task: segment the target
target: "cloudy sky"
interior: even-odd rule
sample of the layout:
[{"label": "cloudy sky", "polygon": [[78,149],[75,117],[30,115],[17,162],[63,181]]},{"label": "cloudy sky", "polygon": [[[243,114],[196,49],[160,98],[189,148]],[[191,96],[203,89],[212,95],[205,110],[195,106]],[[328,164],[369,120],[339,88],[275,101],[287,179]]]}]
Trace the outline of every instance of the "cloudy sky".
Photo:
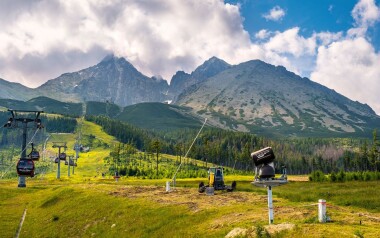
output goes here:
[{"label": "cloudy sky", "polygon": [[30,87],[36,87],[48,80],[57,77],[62,73],[76,71],[94,65],[108,54],[112,53],[118,56],[123,56],[147,76],[160,75],[169,81],[174,73],[179,70],[190,72],[210,57],[216,56],[232,64],[236,64],[253,59],[259,59],[275,65],[284,65],[287,69],[324,85],[352,99],[368,104],[380,115],[380,5],[378,0],[302,0],[283,0],[279,1],[245,0],[96,0],[87,1],[71,0],[1,0],[0,8],[0,77],[8,81],[18,82]]}]

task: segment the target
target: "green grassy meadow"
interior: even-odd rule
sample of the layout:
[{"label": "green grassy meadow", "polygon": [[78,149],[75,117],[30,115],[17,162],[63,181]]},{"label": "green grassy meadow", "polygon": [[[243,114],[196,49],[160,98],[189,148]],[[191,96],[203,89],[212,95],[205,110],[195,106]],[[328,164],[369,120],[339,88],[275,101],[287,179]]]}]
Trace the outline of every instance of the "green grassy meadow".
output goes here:
[{"label": "green grassy meadow", "polygon": [[[165,182],[169,179],[147,179],[132,177],[123,177],[117,182],[110,176],[101,177],[101,173],[106,170],[103,160],[110,153],[110,148],[99,147],[91,149],[89,153],[81,153],[74,174],[67,176],[67,166],[61,165],[61,179],[56,179],[56,164],[51,163],[49,171],[27,179],[27,188],[17,188],[17,178],[0,180],[0,237],[15,237],[25,208],[26,214],[19,237],[224,237],[232,230],[239,227],[245,229],[248,233],[237,237],[255,237],[255,228],[262,225],[269,231],[272,237],[380,237],[380,186],[379,181],[334,183],[317,183],[307,182],[307,176],[289,176],[290,184],[273,188],[273,196],[275,225],[284,224],[294,224],[292,229],[274,232],[271,226],[266,227],[268,220],[266,189],[251,186],[252,176],[226,174],[226,184],[237,180],[237,191],[230,193],[218,191],[213,197],[198,193],[197,188],[200,181],[206,182],[206,178],[197,178],[177,179],[176,187],[170,192],[165,192]],[[117,143],[115,138],[104,133],[100,127],[92,123],[84,121],[82,126],[83,138],[89,135],[95,135],[96,139],[110,145]],[[47,148],[52,155],[58,150],[52,148],[52,142],[67,142],[67,155],[74,155],[73,149],[76,134],[53,134],[47,144]],[[317,199],[326,199],[328,204],[327,212],[332,222],[322,224],[317,221]],[[174,160],[175,156],[162,155]]]},{"label": "green grassy meadow", "polygon": [[[112,178],[88,178],[75,174],[69,178],[63,175],[61,180],[47,177],[27,179],[27,188],[17,188],[17,180],[4,180],[0,182],[0,210],[2,237],[13,237],[18,229],[19,223],[25,208],[27,209],[26,217],[19,237],[183,237],[223,237],[230,231],[237,227],[246,228],[267,224],[267,201],[265,189],[252,187],[248,177],[238,181],[238,191],[232,193],[218,192],[213,196],[198,194],[196,186],[201,179],[178,179],[176,188],[169,193],[165,192],[165,180],[121,179],[118,183]],[[294,229],[277,233],[281,237],[347,237],[362,234],[366,237],[378,237],[380,230],[378,225],[380,215],[379,206],[366,207],[365,203],[378,202],[378,186],[375,182],[365,183],[330,184],[320,185],[304,182],[291,182],[288,185],[274,189],[275,224],[291,223],[295,225]],[[328,203],[327,211],[333,222],[321,224],[317,222],[317,202],[318,198],[326,198]],[[355,197],[355,194],[363,189],[363,185],[368,186],[369,193],[356,195],[363,203],[342,204],[340,200],[349,197]],[[329,199],[319,190],[338,189]],[[305,192],[305,198],[299,198],[301,192]],[[232,175],[227,180],[235,179]]]}]

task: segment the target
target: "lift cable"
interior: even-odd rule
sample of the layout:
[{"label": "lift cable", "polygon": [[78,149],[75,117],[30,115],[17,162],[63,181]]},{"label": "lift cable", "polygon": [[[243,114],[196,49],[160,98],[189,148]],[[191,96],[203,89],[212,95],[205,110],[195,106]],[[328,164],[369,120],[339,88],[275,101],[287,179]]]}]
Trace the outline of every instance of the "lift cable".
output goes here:
[{"label": "lift cable", "polygon": [[[22,151],[21,152],[18,157],[20,157],[29,144],[32,143],[33,140],[37,133],[40,128],[37,128],[34,134],[30,140],[26,145],[25,149]],[[1,179],[3,178],[5,174],[7,174],[12,167],[16,165],[15,164],[18,162],[16,160],[16,163],[11,163],[11,164],[3,173],[1,177]]]},{"label": "lift cable", "polygon": [[[184,159],[188,157],[187,156],[196,140],[201,132],[207,121],[207,118],[205,118],[205,120],[202,126],[194,139],[192,143],[188,149],[184,157]],[[176,171],[172,179],[173,183],[176,178],[176,176],[179,171],[181,167],[183,162],[181,160],[181,162]]]}]

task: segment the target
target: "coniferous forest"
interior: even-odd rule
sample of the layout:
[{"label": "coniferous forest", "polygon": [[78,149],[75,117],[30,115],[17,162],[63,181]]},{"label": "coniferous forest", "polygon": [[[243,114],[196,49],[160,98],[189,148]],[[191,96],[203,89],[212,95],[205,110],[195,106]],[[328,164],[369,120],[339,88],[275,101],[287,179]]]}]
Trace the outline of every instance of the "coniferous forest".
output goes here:
[{"label": "coniferous forest", "polygon": [[[276,172],[281,173],[281,166],[286,166],[289,174],[308,174],[314,171],[320,171],[324,173],[336,173],[340,171],[352,172],[373,171],[380,171],[379,148],[380,144],[376,128],[373,132],[372,139],[364,138],[360,139],[342,138],[287,138],[275,140],[247,133],[237,132],[211,128],[205,128],[198,138],[189,154],[189,157],[206,162],[229,167],[240,170],[249,171],[253,169],[253,165],[250,155],[252,152],[268,146],[272,147],[276,157]],[[169,132],[152,132],[134,127],[126,123],[114,120],[107,117],[99,116],[87,116],[86,119],[100,125],[106,133],[114,136],[123,143],[131,146],[141,151],[154,152],[158,149],[153,144],[159,142],[159,152],[180,156],[183,156],[198,131],[188,129]]]},{"label": "coniferous forest", "polygon": [[[206,167],[210,163],[242,171],[251,172],[254,166],[250,156],[252,152],[268,146],[272,147],[276,157],[275,169],[277,173],[281,173],[282,166],[286,166],[289,174],[309,174],[315,171],[326,174],[346,172],[380,171],[379,149],[380,145],[378,133],[376,128],[370,138],[355,139],[349,138],[292,138],[272,139],[247,133],[223,130],[209,127],[205,128],[195,142],[188,157],[202,161]],[[101,126],[105,132],[115,137],[134,153],[140,151],[152,154],[158,153],[175,155],[180,158],[184,156],[197,133],[198,129],[190,129],[174,130],[169,132],[155,131],[150,131],[138,128],[129,124],[103,116],[86,116],[85,119]],[[43,132],[35,135],[35,142],[43,141],[46,137],[45,133],[74,133],[77,123],[77,118],[58,116],[41,116],[44,126]],[[20,146],[21,134],[15,130],[1,129],[0,134],[0,148],[14,148],[18,150]],[[1,121],[6,121],[9,116],[8,112],[0,112]],[[34,130],[30,129],[29,137],[33,136]]]}]

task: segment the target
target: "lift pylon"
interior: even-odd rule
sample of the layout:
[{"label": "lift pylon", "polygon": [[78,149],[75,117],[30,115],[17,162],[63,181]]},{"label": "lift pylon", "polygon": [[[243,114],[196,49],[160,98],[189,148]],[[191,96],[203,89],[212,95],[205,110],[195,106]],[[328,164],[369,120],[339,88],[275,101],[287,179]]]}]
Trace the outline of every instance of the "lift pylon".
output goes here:
[{"label": "lift pylon", "polygon": [[[30,128],[37,128],[37,130],[43,128],[43,126],[39,117],[42,112],[43,114],[43,111],[38,111],[20,110],[8,109],[9,113],[10,112],[12,117],[10,117],[8,121],[8,122],[3,126],[10,129],[15,128],[20,128],[20,126],[23,130],[23,134],[21,159],[26,160],[28,159],[26,155],[26,150],[27,142],[26,144],[27,136],[27,129]],[[26,180],[24,175],[19,175],[18,183],[18,187],[26,187]],[[34,126],[33,127],[29,126],[28,128],[28,123],[31,123],[34,122]],[[20,113],[24,115],[26,116],[19,115]],[[30,116],[33,115],[34,113],[34,116]],[[35,173],[30,173],[33,174]]]}]

